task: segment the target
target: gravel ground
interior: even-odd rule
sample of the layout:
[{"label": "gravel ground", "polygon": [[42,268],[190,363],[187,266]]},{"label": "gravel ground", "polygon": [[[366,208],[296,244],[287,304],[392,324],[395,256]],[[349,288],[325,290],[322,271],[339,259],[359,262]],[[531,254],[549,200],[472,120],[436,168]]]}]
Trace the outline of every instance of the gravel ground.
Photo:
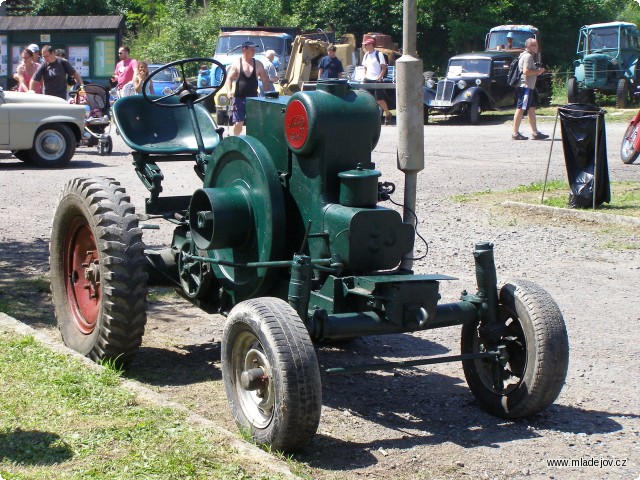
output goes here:
[{"label": "gravel ground", "polygon": [[[499,281],[520,277],[540,284],[554,297],[563,312],[569,335],[570,363],[565,386],[555,404],[536,417],[510,422],[481,411],[467,387],[460,364],[443,364],[397,371],[323,377],[323,408],[319,432],[308,449],[293,458],[308,465],[311,476],[318,479],[547,478],[640,478],[640,344],[639,340],[640,302],[636,287],[640,282],[639,230],[519,213],[479,202],[453,203],[451,195],[509,188],[543,179],[552,142],[511,142],[508,125],[489,117],[475,128],[450,120],[425,127],[426,168],[419,176],[418,207],[421,234],[428,240],[428,256],[413,265],[418,273],[442,273],[459,279],[441,284],[442,302],[456,301],[462,289],[475,290],[473,243],[485,240],[494,242]],[[57,337],[48,293],[22,281],[48,275],[48,241],[52,212],[63,185],[74,177],[107,175],[120,180],[141,212],[146,191],[133,172],[127,147],[114,135],[114,154],[101,157],[94,148],[80,148],[68,169],[36,170],[0,151],[0,301],[22,302],[28,305],[15,317]],[[128,375],[235,432],[220,378],[220,342],[223,318],[204,314],[167,290],[155,289],[150,299],[145,339]],[[318,347],[321,367],[459,353],[459,328],[452,327],[417,334],[361,338],[345,346]],[[393,198],[401,203],[403,180],[396,167],[396,127],[383,127],[382,137],[372,156],[385,180],[394,181],[399,189]],[[609,172],[612,180],[640,180],[640,165],[622,165],[618,151],[625,124],[607,124]],[[191,193],[199,184],[190,167],[164,164],[166,195]],[[561,142],[556,139],[551,156],[550,179],[565,179]],[[150,246],[167,244],[171,231],[145,230],[145,242]],[[547,461],[556,459],[577,460],[579,467],[549,467]],[[539,129],[551,135],[554,119],[548,119]],[[424,245],[417,241],[417,257],[426,252]],[[621,248],[635,243],[636,249]]]}]

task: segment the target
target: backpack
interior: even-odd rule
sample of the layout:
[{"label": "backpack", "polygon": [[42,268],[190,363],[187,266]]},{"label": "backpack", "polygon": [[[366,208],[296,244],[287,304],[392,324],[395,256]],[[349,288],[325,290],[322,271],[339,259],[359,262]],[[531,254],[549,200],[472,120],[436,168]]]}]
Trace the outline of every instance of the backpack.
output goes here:
[{"label": "backpack", "polygon": [[507,76],[507,83],[511,86],[517,86],[521,83],[522,72],[519,67],[520,56],[512,61],[509,67],[509,70]]},{"label": "backpack", "polygon": [[382,64],[381,60],[380,62],[380,56],[381,52],[385,60],[385,63],[388,67],[389,63],[387,54],[383,53],[376,49],[375,51],[376,55],[376,59],[378,62],[378,63]]}]

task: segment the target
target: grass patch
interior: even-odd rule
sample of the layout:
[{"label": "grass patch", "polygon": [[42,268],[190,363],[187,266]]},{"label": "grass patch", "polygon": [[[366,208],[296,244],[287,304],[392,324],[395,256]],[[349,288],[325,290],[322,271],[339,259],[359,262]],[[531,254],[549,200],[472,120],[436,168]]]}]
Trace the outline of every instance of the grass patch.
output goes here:
[{"label": "grass patch", "polygon": [[[484,191],[451,197],[455,202],[468,203],[474,202],[488,206],[492,211],[491,223],[496,222],[503,225],[514,226],[520,223],[533,222],[540,224],[556,224],[546,212],[517,211],[510,208],[508,212],[499,204],[508,200],[536,205],[540,205],[543,183],[538,182],[528,185],[522,185],[508,191]],[[631,225],[621,225],[615,224],[605,225],[566,218],[566,222],[578,224],[581,228],[590,228],[601,240],[602,248],[618,250],[640,250],[640,241],[638,235],[638,228]],[[611,182],[611,203],[597,207],[596,212],[640,218],[640,182]],[[567,182],[559,181],[550,181],[546,187],[544,205],[568,209],[569,186]],[[589,213],[592,209],[580,209]]]},{"label": "grass patch", "polygon": [[37,343],[33,337],[25,337],[0,329],[0,377],[3,383],[3,393],[0,397],[0,476],[7,480],[20,478],[39,479],[61,479],[200,478],[269,479],[282,477],[258,470],[260,465],[225,445],[225,439],[212,430],[185,422],[185,415],[172,409],[139,403],[133,394],[120,386],[120,372],[112,369],[93,371],[74,358],[54,353]]},{"label": "grass patch", "polygon": [[0,312],[16,317],[23,316],[28,311],[27,316],[35,316],[39,317],[42,323],[54,325],[55,321],[52,315],[48,314],[44,314],[35,306],[44,301],[50,305],[50,282],[48,278],[42,276],[35,278],[12,278],[10,282],[0,282]]},{"label": "grass patch", "polygon": [[[599,212],[640,218],[640,182],[630,182],[611,182],[611,203],[603,204],[595,210]],[[505,191],[493,191],[489,190],[477,192],[470,194],[457,195],[451,198],[456,202],[463,203],[485,199],[493,203],[508,200],[532,204],[540,204],[544,185],[542,181],[526,185],[521,185],[513,189]],[[570,190],[568,183],[563,181],[554,180],[547,183],[545,190],[544,205],[562,208],[568,208],[568,203]]]}]

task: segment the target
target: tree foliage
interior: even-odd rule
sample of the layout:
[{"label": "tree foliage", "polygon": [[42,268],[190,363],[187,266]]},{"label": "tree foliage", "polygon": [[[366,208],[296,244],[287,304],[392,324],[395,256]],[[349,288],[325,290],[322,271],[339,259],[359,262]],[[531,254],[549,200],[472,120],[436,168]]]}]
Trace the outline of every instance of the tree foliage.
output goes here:
[{"label": "tree foliage", "polygon": [[[402,0],[263,0],[259,2],[252,0],[106,0],[100,2],[88,2],[77,0],[32,0],[33,13],[39,15],[125,15],[128,32],[127,40],[135,57],[160,62],[191,56],[211,56],[221,26],[293,26],[309,31],[319,28],[335,30],[338,34],[353,33],[359,41],[366,32],[380,32],[390,34],[398,44],[402,43]],[[502,24],[532,24],[540,29],[544,62],[555,67],[568,68],[575,56],[575,47],[579,28],[586,24],[621,20],[640,23],[640,7],[636,2],[627,0],[543,0],[528,2],[509,0],[451,0],[447,2],[432,0],[417,0],[417,46],[426,69],[442,70],[451,54],[483,49],[485,35],[491,27]]]}]

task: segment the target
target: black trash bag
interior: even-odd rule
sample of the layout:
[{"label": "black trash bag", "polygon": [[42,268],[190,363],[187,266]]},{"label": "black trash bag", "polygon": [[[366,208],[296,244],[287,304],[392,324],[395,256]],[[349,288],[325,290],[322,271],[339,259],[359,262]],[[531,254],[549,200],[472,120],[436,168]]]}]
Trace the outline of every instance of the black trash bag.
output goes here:
[{"label": "black trash bag", "polygon": [[[561,122],[562,140],[566,167],[570,189],[569,208],[584,207],[592,208],[595,191],[596,206],[610,202],[610,186],[607,157],[604,111],[595,105],[583,104],[569,104],[558,108]],[[596,134],[598,151],[596,158]]]}]

